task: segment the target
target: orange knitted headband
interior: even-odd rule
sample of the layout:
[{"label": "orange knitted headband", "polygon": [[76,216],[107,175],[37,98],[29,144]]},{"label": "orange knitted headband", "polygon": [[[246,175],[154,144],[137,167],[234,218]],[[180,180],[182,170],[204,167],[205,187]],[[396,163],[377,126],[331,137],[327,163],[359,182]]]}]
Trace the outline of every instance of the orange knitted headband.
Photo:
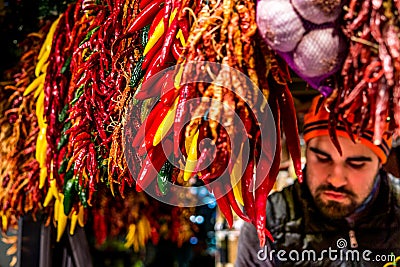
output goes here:
[{"label": "orange knitted headband", "polygon": [[[304,127],[303,136],[306,143],[311,139],[315,137],[325,135],[329,135],[328,128],[328,122],[329,114],[323,106],[323,103],[316,113],[319,98],[319,96],[313,99],[311,107],[309,111],[304,118]],[[379,158],[383,165],[386,161],[391,148],[392,142],[392,138],[385,135],[382,138],[381,145],[375,145],[373,142],[373,131],[368,129],[363,132],[359,139],[361,143],[365,145],[373,151]],[[338,136],[345,137],[351,139],[347,132],[343,123],[339,119],[336,128],[336,132]]]}]

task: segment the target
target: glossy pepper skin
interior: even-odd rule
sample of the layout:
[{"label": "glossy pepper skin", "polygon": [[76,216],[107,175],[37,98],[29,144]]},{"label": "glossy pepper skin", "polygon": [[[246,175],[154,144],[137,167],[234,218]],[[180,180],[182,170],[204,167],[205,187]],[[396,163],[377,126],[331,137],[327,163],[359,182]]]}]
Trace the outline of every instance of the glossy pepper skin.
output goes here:
[{"label": "glossy pepper skin", "polygon": [[190,108],[188,103],[186,102],[193,97],[193,91],[194,87],[193,84],[187,83],[181,86],[183,87],[180,90],[178,103],[175,115],[174,126],[173,124],[174,138],[174,152],[175,158],[179,158],[180,154],[180,141],[182,140],[181,135],[182,129],[184,129],[184,125],[187,121],[186,120],[190,114],[189,113]]},{"label": "glossy pepper skin", "polygon": [[161,94],[163,86],[166,82],[167,77],[166,77],[169,73],[162,70],[161,69],[159,73],[154,73],[157,75],[152,79],[151,79],[145,83],[142,83],[142,84],[139,90],[135,95],[135,99],[142,100],[143,100],[154,97],[159,97]]},{"label": "glossy pepper skin", "polygon": [[[144,155],[145,152],[148,151],[153,148],[153,144],[154,138],[160,125],[161,124],[171,108],[171,107],[167,105],[163,105],[161,101],[156,105],[160,105],[160,112],[156,114],[155,115],[154,122],[153,120],[150,124],[150,120],[146,125],[142,125],[142,127],[145,127],[144,137],[144,141],[138,151],[139,155]],[[142,133],[141,129],[140,131],[139,129],[140,133]],[[147,129],[145,128],[150,127]]]},{"label": "glossy pepper skin", "polygon": [[135,33],[136,33],[151,23],[156,15],[163,9],[164,5],[164,0],[158,0],[151,2],[145,6],[125,32],[121,35],[113,42],[111,51],[114,51],[114,47],[120,46],[119,45],[122,40],[132,37]]},{"label": "glossy pepper skin", "polygon": [[179,17],[175,16],[169,26],[166,32],[163,45],[162,48],[160,58],[161,56],[161,64],[165,65],[167,57],[170,53],[173,42],[175,40],[178,29],[178,18]]},{"label": "glossy pepper skin", "polygon": [[75,181],[79,180],[77,179],[70,179],[65,183],[64,190],[64,195],[63,202],[64,210],[64,214],[68,216],[72,208],[73,203],[73,199],[72,199],[75,193]]},{"label": "glossy pepper skin", "polygon": [[175,60],[178,60],[180,57],[182,53],[183,48],[179,40],[175,39],[172,44],[171,51],[173,56]]},{"label": "glossy pepper skin", "polygon": [[85,186],[79,184],[78,180],[76,178],[75,185],[75,189],[78,194],[79,199],[82,204],[83,207],[86,208],[88,207],[88,189],[84,187]]},{"label": "glossy pepper skin", "polygon": [[215,197],[216,201],[221,212],[222,212],[228,223],[229,228],[231,228],[233,224],[233,216],[232,212],[231,207],[227,198],[223,197],[223,189],[219,186],[215,186],[211,183],[210,174],[209,172],[202,176],[201,179],[206,182],[205,183],[209,191],[213,193]]},{"label": "glossy pepper skin", "polygon": [[143,62],[141,68],[143,72],[147,70],[150,66],[152,61],[156,56],[162,46],[162,40],[158,40],[155,44],[143,58]]},{"label": "glossy pepper skin", "polygon": [[[281,152],[280,139],[281,132],[280,125],[280,115],[278,101],[275,94],[271,94],[269,101],[274,118],[275,123],[276,139],[275,144],[269,140],[262,140],[261,149],[256,175],[255,207],[256,209],[256,227],[260,242],[260,246],[264,248],[267,236],[273,242],[273,237],[266,228],[266,208],[268,195],[274,184],[279,171],[280,161],[280,150]],[[264,115],[264,125],[268,117]],[[271,155],[271,151],[275,151],[275,155]],[[270,169],[267,168],[271,165]]]},{"label": "glossy pepper skin", "polygon": [[255,223],[256,219],[255,208],[255,200],[253,194],[253,179],[254,161],[254,157],[251,157],[249,160],[244,172],[243,176],[240,182],[241,182],[242,187],[242,196],[244,204],[244,209],[246,213],[252,222]]},{"label": "glossy pepper skin", "polygon": [[[142,146],[144,146],[144,144],[143,139],[144,141],[146,135],[149,135],[150,130],[154,124],[159,125],[160,122],[161,124],[162,118],[161,120],[160,115],[165,114],[167,113],[169,108],[162,104],[162,102],[158,102],[140,127],[137,132],[132,142],[132,147],[134,148],[138,148]],[[156,127],[154,126],[154,128],[158,128]]]},{"label": "glossy pepper skin", "polygon": [[172,141],[168,139],[164,140],[166,141],[160,143],[155,147],[149,150],[145,160],[144,160],[143,164],[136,181],[136,191],[140,192],[147,188],[147,187],[153,180],[157,178],[158,173],[172,152]]},{"label": "glossy pepper skin", "polygon": [[130,87],[132,88],[136,87],[140,80],[143,76],[142,66],[143,62],[143,58],[142,56],[136,64],[132,72],[131,78],[129,84]]},{"label": "glossy pepper skin", "polygon": [[130,34],[143,28],[147,25],[149,25],[154,18],[155,15],[163,8],[164,4],[164,0],[156,0],[158,1],[153,1],[149,3],[146,5],[135,19],[126,32],[126,34]]},{"label": "glossy pepper skin", "polygon": [[159,172],[157,176],[157,181],[158,187],[162,195],[166,195],[168,193],[170,180],[173,167],[173,165],[167,160],[162,167]]},{"label": "glossy pepper skin", "polygon": [[214,195],[219,208],[224,215],[228,223],[229,227],[232,227],[233,223],[233,219],[232,208],[238,216],[246,222],[250,222],[249,217],[242,212],[237,203],[234,197],[233,192],[232,185],[231,187],[229,174],[226,170],[220,177],[213,175],[209,172],[200,177],[205,183],[210,192],[212,192]]},{"label": "glossy pepper skin", "polygon": [[300,182],[304,181],[303,180],[302,170],[301,163],[301,156],[300,145],[298,135],[299,135],[296,117],[296,112],[293,99],[288,86],[286,84],[281,86],[282,88],[282,97],[278,97],[280,109],[282,117],[282,124],[284,132],[287,136],[286,141],[288,148],[289,152],[292,157],[296,174]]},{"label": "glossy pepper skin", "polygon": [[139,4],[139,8],[142,10],[146,8],[150,3],[151,5],[152,0],[141,0]]},{"label": "glossy pepper skin", "polygon": [[248,216],[243,213],[243,212],[238,205],[234,195],[232,185],[231,185],[229,173],[226,170],[225,172],[219,179],[218,177],[218,181],[214,181],[215,185],[215,187],[219,187],[223,189],[223,193],[224,193],[223,197],[227,199],[229,203],[229,204],[235,213],[243,220],[247,222],[251,222]]}]

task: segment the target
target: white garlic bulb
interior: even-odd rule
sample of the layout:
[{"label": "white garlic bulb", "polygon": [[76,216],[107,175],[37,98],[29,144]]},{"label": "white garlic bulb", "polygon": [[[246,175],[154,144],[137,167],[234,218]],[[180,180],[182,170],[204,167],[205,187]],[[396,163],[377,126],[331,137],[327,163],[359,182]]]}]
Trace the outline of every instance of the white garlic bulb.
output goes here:
[{"label": "white garlic bulb", "polygon": [[341,11],[341,0],[292,0],[292,4],[302,17],[307,20],[315,24],[321,24],[335,21],[338,17]]},{"label": "white garlic bulb", "polygon": [[325,75],[337,69],[341,62],[342,54],[345,49],[345,44],[343,38],[336,33],[335,34],[334,28],[326,28],[324,29],[317,29],[310,32],[304,36],[294,51],[293,58],[295,66],[295,69],[303,75],[309,77],[315,77]]},{"label": "white garlic bulb", "polygon": [[293,50],[301,39],[305,31],[301,20],[290,3],[289,1],[281,0],[260,0],[257,5],[257,24],[262,36],[271,48],[283,52],[288,52]]}]

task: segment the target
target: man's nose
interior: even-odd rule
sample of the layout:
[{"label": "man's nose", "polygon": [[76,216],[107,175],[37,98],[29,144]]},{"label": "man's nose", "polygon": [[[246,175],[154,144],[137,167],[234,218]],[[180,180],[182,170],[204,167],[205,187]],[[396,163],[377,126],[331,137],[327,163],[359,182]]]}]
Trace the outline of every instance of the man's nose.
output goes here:
[{"label": "man's nose", "polygon": [[333,186],[337,188],[341,187],[347,184],[347,174],[345,169],[342,165],[338,164],[333,166],[332,167],[327,178],[327,182],[329,183]]}]

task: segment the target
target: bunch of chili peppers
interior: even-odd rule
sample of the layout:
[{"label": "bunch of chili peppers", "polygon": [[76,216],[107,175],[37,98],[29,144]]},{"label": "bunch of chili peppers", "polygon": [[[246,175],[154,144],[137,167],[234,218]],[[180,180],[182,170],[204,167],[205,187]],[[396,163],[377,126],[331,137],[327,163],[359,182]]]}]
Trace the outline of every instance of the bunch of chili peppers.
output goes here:
[{"label": "bunch of chili peppers", "polygon": [[44,41],[46,34],[49,30],[50,25],[50,21],[43,21],[43,25],[38,33],[30,33],[21,45],[23,52],[18,65],[15,69],[19,69],[19,72],[13,75],[14,80],[1,88],[2,102],[0,106],[1,117],[0,122],[1,132],[0,136],[1,146],[1,153],[0,180],[1,228],[4,232],[8,229],[17,227],[19,216],[30,213],[34,218],[40,210],[43,212],[41,204],[44,198],[45,192],[39,190],[39,180],[40,166],[35,156],[36,152],[36,143],[39,130],[37,118],[35,114],[36,106],[36,94],[25,95],[24,93],[38,77],[35,74],[35,68],[40,49]]},{"label": "bunch of chili peppers", "polygon": [[[144,161],[139,172],[136,185],[136,190],[143,190],[153,182],[162,191],[159,182],[155,183],[157,172],[162,173],[168,168],[170,173],[170,181],[184,184],[193,176],[203,181],[214,194],[220,208],[231,226],[233,221],[232,210],[243,219],[252,222],[257,228],[261,245],[264,246],[266,234],[272,239],[265,227],[266,198],[273,186],[279,170],[280,157],[275,155],[280,153],[280,125],[282,121],[299,180],[301,179],[300,148],[295,112],[292,97],[286,83],[289,78],[285,64],[275,58],[274,53],[265,46],[257,35],[255,20],[255,4],[251,1],[166,1],[164,9],[164,31],[162,32],[159,53],[154,59],[158,71],[165,66],[168,51],[174,51],[174,43],[179,48],[179,32],[183,33],[185,41],[177,63],[182,63],[172,79],[172,90],[163,90],[163,86],[143,86],[134,97],[141,100],[157,96],[161,97],[138,130],[132,145],[136,150],[139,157],[145,155]],[[239,136],[236,132],[235,113],[245,126],[246,135],[241,138],[249,140],[250,146],[249,162],[246,166],[228,168],[229,161],[242,162],[241,146],[233,147]],[[274,122],[277,139],[273,144],[260,139],[261,128],[267,128],[268,120]],[[256,87],[259,87],[270,104],[273,116],[268,117],[267,112],[258,114],[254,113],[262,102]],[[208,138],[215,146],[200,147],[200,143]],[[234,172],[243,173],[239,183],[234,181]],[[245,79],[227,67],[241,72],[250,78],[250,82]],[[168,165],[177,162],[184,167],[177,171],[178,167],[168,167]],[[253,179],[256,164],[261,168]],[[192,81],[214,81],[211,85],[203,82],[192,83]],[[156,15],[154,22],[161,24],[162,20]],[[223,64],[220,68],[204,62]],[[244,213],[239,206],[237,200],[244,204]],[[215,159],[205,168],[215,152]],[[191,24],[191,30],[186,33],[186,26]],[[144,84],[151,75],[145,75]],[[168,82],[163,81],[162,85],[168,86]],[[265,119],[258,122],[257,117]],[[254,189],[254,182],[259,186]],[[173,10],[170,16],[168,10]]]},{"label": "bunch of chili peppers", "polygon": [[[139,217],[143,210],[151,210],[146,206],[157,207],[155,200],[140,201],[145,195],[125,190],[125,184],[132,186],[134,180],[128,169],[122,146],[122,137],[125,114],[129,111],[127,106],[146,72],[154,69],[141,65],[149,61],[142,55],[149,40],[149,27],[144,27],[132,32],[133,23],[141,8],[139,2],[126,1],[104,2],[84,0],[70,5],[56,20],[39,34],[31,34],[30,38],[40,38],[41,43],[35,43],[31,51],[21,58],[22,73],[16,76],[15,94],[9,93],[10,85],[1,94],[7,94],[4,99],[11,99],[14,103],[2,102],[2,110],[8,109],[1,124],[4,143],[2,154],[6,159],[1,170],[1,181],[5,188],[2,200],[2,229],[6,232],[11,220],[15,225],[19,216],[29,211],[34,215],[44,208],[48,216],[47,223],[53,222],[57,228],[57,241],[61,238],[70,220],[70,234],[73,234],[76,224],[83,226],[88,219],[87,207],[92,209],[94,227],[101,224],[97,242],[104,242],[104,236],[114,237],[126,231],[131,233],[134,226],[150,234],[131,235],[135,238],[127,241],[127,246],[141,247],[150,238],[155,242],[162,224],[149,213]],[[169,218],[169,224],[180,225],[190,210],[182,209],[182,215]],[[119,185],[120,198],[115,199],[104,193],[104,187],[109,186],[114,196],[115,180]],[[106,207],[119,206],[120,216],[99,216],[105,213]],[[164,208],[164,212],[157,212],[162,218],[172,213],[173,208]],[[144,101],[139,105],[144,112],[150,101]],[[186,235],[177,239],[181,244],[191,236]],[[135,134],[135,129],[130,129],[127,133]],[[138,156],[133,166],[142,160]],[[124,200],[126,192],[130,198]],[[117,223],[113,218],[121,218]]]},{"label": "bunch of chili peppers", "polygon": [[[54,219],[57,223],[58,241],[65,228],[67,217],[71,219],[71,234],[76,221],[83,225],[87,216],[85,209],[94,203],[93,195],[101,179],[106,181],[114,175],[113,155],[121,160],[122,154],[113,153],[112,141],[116,140],[116,130],[121,122],[119,117],[124,107],[118,106],[119,98],[127,97],[123,93],[128,94],[130,89],[125,82],[130,79],[125,74],[132,68],[130,63],[138,60],[129,53],[122,55],[125,61],[121,70],[118,62],[121,58],[120,53],[113,57],[111,50],[114,38],[119,35],[126,25],[127,21],[136,12],[131,1],[119,1],[115,3],[96,3],[92,1],[80,1],[74,5],[71,5],[61,17],[53,40],[52,51],[50,55],[49,64],[54,71],[46,78],[47,87],[57,92],[46,91],[46,115],[49,122],[48,138],[51,142],[50,151],[47,155],[50,188],[54,185],[54,190],[49,190],[48,196],[53,195],[56,200],[54,204]],[[123,49],[129,44],[137,43],[136,39],[132,42],[125,42],[121,43]],[[129,172],[123,173],[129,178]],[[119,167],[122,161],[118,161]],[[109,234],[106,230],[103,234]]]},{"label": "bunch of chili peppers", "polygon": [[[400,6],[399,1],[386,0],[372,1],[351,1],[347,4],[343,17],[343,32],[349,38],[350,46],[347,57],[341,71],[337,88],[329,98],[327,105],[328,110],[333,110],[330,121],[332,130],[336,125],[335,114],[340,114],[350,135],[358,138],[369,129],[373,129],[373,139],[376,144],[380,144],[383,134],[400,134],[400,45],[400,22],[399,18]],[[339,148],[336,138],[332,133],[332,138]]]}]

